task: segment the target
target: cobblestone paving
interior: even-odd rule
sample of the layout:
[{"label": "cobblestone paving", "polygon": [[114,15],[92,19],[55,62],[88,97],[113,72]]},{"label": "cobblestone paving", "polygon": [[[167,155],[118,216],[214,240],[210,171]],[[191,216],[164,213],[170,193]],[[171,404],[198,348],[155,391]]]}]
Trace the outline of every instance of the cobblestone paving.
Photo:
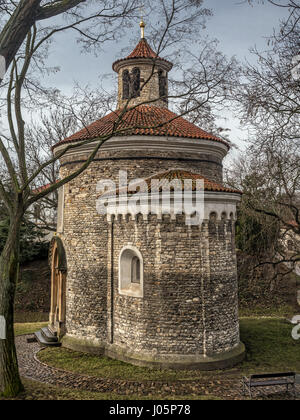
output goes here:
[{"label": "cobblestone paving", "polygon": [[[200,381],[165,382],[138,382],[114,379],[105,379],[69,372],[48,366],[38,361],[37,354],[41,349],[38,343],[27,343],[27,338],[32,338],[32,335],[16,337],[16,342],[20,372],[22,376],[36,381],[61,387],[71,389],[77,389],[94,392],[109,393],[115,393],[121,395],[128,395],[135,394],[140,396],[144,396],[153,394],[165,397],[169,395],[211,395],[225,399],[232,399],[237,400],[246,398],[242,394],[241,379],[241,375],[236,378],[227,378],[225,374],[215,378],[206,378]],[[258,398],[294,399],[292,395],[286,393],[273,395],[270,391],[258,394]],[[298,395],[300,395],[300,386],[298,385]]]}]

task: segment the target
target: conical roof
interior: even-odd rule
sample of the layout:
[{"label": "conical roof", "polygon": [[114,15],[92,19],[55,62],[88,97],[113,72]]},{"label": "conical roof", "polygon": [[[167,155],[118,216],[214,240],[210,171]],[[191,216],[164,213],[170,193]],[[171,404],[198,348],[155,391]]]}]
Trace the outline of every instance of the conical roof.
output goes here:
[{"label": "conical roof", "polygon": [[117,60],[117,61],[113,63],[113,69],[114,71],[118,71],[119,65],[122,64],[128,60],[141,59],[150,59],[162,62],[168,67],[168,71],[170,71],[173,66],[174,65],[170,62],[158,56],[153,50],[145,38],[142,38],[134,49],[131,54],[129,54],[126,58]]},{"label": "conical roof", "polygon": [[127,55],[127,59],[134,58],[160,58],[152,49],[145,38],[142,38],[136,47],[128,57]]},{"label": "conical roof", "polygon": [[223,143],[229,148],[228,143],[221,139],[203,130],[197,126],[167,109],[146,105],[141,105],[134,108],[124,111],[124,109],[119,109],[109,114],[69,137],[57,143],[54,147],[66,143],[94,139],[112,134],[116,136],[140,135],[178,137],[209,140]]}]

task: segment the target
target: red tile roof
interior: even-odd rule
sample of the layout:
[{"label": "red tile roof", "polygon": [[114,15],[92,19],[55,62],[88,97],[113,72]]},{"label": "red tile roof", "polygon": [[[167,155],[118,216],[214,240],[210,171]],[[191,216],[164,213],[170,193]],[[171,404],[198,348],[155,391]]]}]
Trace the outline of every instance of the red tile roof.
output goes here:
[{"label": "red tile roof", "polygon": [[148,43],[145,38],[143,39],[141,39],[137,46],[129,56],[127,56],[127,59],[134,58],[155,58],[159,57],[157,55],[152,49]]},{"label": "red tile roof", "polygon": [[102,136],[106,136],[115,133],[114,136],[131,135],[142,135],[180,137],[187,138],[211,140],[223,143],[229,148],[228,143],[212,134],[206,132],[182,117],[178,117],[176,114],[165,108],[161,108],[147,105],[141,105],[135,108],[125,111],[121,109],[115,111],[109,114],[73,135],[57,143],[54,147],[66,143],[91,139],[95,139]]},{"label": "red tile roof", "polygon": [[[225,187],[222,185],[208,179],[201,175],[187,171],[183,170],[175,170],[173,169],[166,172],[156,174],[144,180],[148,187],[148,191],[142,191],[145,192],[151,193],[152,183],[153,180],[160,180],[159,191],[163,192],[164,183],[168,187],[170,182],[179,179],[182,183],[182,190],[185,190],[184,180],[192,180],[192,187],[191,191],[197,191],[197,180],[204,181],[204,191],[216,192],[229,193],[234,193],[242,195],[242,192],[239,190]],[[139,190],[139,185],[141,184],[136,184],[136,188],[133,183],[131,187],[131,194],[136,194]],[[130,194],[125,186],[115,192],[117,196],[122,193],[126,193],[126,191],[129,196]],[[101,195],[101,197],[110,197],[114,191],[108,191]]]},{"label": "red tile roof", "polygon": [[145,38],[141,39],[137,46],[135,48],[132,53],[125,58],[124,59],[120,59],[113,63],[113,70],[115,70],[115,66],[120,63],[127,60],[143,58],[148,59],[154,59],[162,61],[168,64],[169,70],[173,67],[172,63],[158,56],[153,50],[150,46]]},{"label": "red tile roof", "polygon": [[197,180],[204,181],[204,191],[220,192],[235,193],[242,194],[242,192],[238,190],[225,187],[222,185],[208,179],[198,174],[183,170],[169,170],[169,171],[155,175],[150,177],[145,180],[148,186],[148,192],[151,192],[151,184],[152,180],[157,180],[162,181],[162,188],[165,183],[168,187],[168,183],[174,180],[180,180],[182,183],[183,190],[184,188],[184,180],[192,180],[192,191],[196,191],[197,187]]}]

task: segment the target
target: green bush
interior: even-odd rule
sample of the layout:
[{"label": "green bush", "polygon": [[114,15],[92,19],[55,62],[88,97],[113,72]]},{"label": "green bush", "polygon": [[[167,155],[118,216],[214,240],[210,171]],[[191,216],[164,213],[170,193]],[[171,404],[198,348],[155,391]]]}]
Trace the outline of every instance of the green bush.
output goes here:
[{"label": "green bush", "polygon": [[[25,219],[21,227],[20,242],[20,264],[47,257],[49,244],[44,238],[45,234],[31,222]],[[1,253],[5,244],[8,232],[9,226],[9,219],[7,218],[2,219],[4,220],[0,220],[0,253]]]},{"label": "green bush", "polygon": [[254,255],[258,256],[263,255],[272,251],[278,242],[279,234],[279,227],[278,222],[267,217],[256,215],[248,214],[244,211],[239,211],[236,226],[236,242],[238,249],[250,255]]}]

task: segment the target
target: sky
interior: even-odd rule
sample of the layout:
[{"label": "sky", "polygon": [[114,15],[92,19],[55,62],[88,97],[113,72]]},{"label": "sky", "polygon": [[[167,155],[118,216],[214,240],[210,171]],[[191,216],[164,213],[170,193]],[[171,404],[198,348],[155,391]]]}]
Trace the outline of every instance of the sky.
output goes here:
[{"label": "sky", "polygon": [[[284,18],[284,9],[267,4],[258,4],[253,7],[242,0],[205,0],[204,6],[212,9],[214,14],[207,23],[205,31],[209,36],[219,40],[219,49],[228,56],[235,56],[240,60],[253,60],[249,52],[249,48],[254,45],[263,50],[266,45],[266,37],[272,34],[274,27],[278,27],[280,20]],[[72,88],[75,82],[84,85],[98,86],[101,75],[112,73],[112,63],[118,58],[123,58],[122,49],[128,47],[128,51],[133,50],[132,38],[136,29],[136,44],[141,36],[138,20],[135,28],[128,30],[128,37],[125,36],[117,42],[107,44],[106,48],[100,56],[96,57],[92,54],[87,55],[80,53],[80,49],[72,32],[60,36],[55,43],[55,52],[50,55],[49,65],[54,66],[60,66],[61,71],[50,77],[49,83],[67,94],[72,92]],[[242,149],[245,147],[245,142],[241,140],[247,135],[239,126],[239,122],[229,110],[225,115],[225,119],[219,121],[222,126],[231,129],[230,139]]]}]

